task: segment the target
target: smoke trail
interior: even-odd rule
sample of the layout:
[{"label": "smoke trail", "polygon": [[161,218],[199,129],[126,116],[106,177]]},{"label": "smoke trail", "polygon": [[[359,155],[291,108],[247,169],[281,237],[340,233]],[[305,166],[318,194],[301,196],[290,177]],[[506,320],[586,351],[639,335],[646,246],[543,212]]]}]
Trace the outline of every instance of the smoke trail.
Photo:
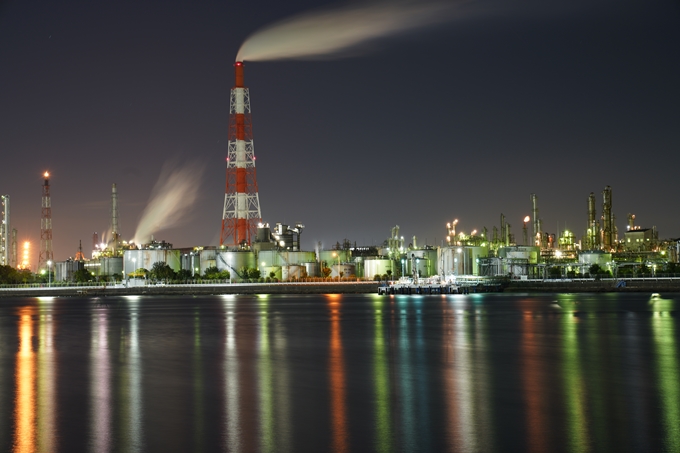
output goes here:
[{"label": "smoke trail", "polygon": [[455,9],[463,1],[432,1],[402,0],[387,2],[369,3],[361,5],[354,4],[334,9],[319,10],[298,15],[268,26],[251,35],[242,45],[236,57],[236,61],[255,61],[289,59],[306,59],[320,57],[336,56],[349,50],[357,50],[358,45],[375,39],[426,26],[449,21],[454,17]]},{"label": "smoke trail", "polygon": [[133,241],[137,245],[148,243],[152,235],[158,231],[167,229],[183,223],[186,218],[185,214],[197,198],[203,167],[196,164],[187,164],[180,166],[174,162],[164,164],[158,181],[153,189],[150,201],[144,211],[135,233]]}]

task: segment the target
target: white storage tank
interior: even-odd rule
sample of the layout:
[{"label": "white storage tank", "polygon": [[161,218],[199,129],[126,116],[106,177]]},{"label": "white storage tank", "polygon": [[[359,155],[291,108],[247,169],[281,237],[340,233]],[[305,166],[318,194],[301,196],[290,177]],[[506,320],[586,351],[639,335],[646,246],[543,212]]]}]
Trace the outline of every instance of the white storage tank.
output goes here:
[{"label": "white storage tank", "polygon": [[373,279],[375,275],[386,275],[389,269],[393,278],[396,276],[396,272],[397,268],[393,260],[387,259],[381,259],[367,258],[364,262],[364,276],[368,279]]},{"label": "white storage tank", "polygon": [[331,273],[330,277],[334,278],[340,276],[340,273],[342,273],[342,278],[352,277],[356,277],[356,266],[352,263],[343,263],[339,264],[335,264],[331,266]]},{"label": "white storage tank", "polygon": [[232,279],[242,279],[241,273],[243,268],[251,269],[252,268],[258,268],[257,265],[254,252],[248,251],[218,251],[216,255],[216,264],[219,271],[226,270],[230,273]]},{"label": "white storage tank", "polygon": [[292,281],[301,279],[306,277],[306,270],[304,265],[293,264],[291,265],[286,265],[281,267],[282,273],[282,281]]},{"label": "white storage tank", "polygon": [[[169,266],[176,272],[181,269],[181,254],[179,250],[161,249],[138,249],[134,250],[125,250],[123,258],[123,271],[126,275],[131,273],[138,269],[144,269],[151,271],[154,263],[159,262],[165,263]],[[102,260],[102,269],[105,265]]]}]

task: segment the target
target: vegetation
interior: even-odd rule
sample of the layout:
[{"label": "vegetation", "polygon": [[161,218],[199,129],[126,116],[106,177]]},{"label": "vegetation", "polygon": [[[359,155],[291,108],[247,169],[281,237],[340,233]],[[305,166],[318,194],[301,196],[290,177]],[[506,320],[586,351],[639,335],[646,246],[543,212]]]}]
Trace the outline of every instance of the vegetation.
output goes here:
[{"label": "vegetation", "polygon": [[160,261],[153,264],[150,274],[151,278],[157,280],[164,280],[166,281],[175,279],[176,275],[175,271],[166,263]]},{"label": "vegetation", "polygon": [[36,281],[35,275],[30,272],[30,270],[18,270],[10,266],[0,265],[0,284],[15,284],[32,283]]},{"label": "vegetation", "polygon": [[230,278],[230,274],[227,270],[221,271],[215,266],[213,266],[205,269],[203,277],[209,280],[225,280]]},{"label": "vegetation", "polygon": [[91,282],[95,280],[95,278],[90,271],[87,270],[83,268],[84,269],[80,269],[73,274],[73,280],[78,283],[82,283]]}]

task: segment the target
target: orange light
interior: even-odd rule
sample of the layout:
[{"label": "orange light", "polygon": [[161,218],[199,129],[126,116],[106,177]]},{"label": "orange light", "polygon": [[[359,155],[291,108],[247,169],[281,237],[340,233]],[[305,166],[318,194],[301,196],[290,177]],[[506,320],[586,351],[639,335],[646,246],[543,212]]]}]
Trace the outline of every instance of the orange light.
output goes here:
[{"label": "orange light", "polygon": [[49,177],[49,172],[46,171],[44,174],[44,177],[47,178]]}]

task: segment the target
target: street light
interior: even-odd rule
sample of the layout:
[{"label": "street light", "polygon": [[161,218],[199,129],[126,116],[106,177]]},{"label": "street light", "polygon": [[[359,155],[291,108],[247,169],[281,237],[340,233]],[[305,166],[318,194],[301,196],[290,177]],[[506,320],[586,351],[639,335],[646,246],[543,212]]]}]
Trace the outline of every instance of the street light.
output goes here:
[{"label": "street light", "polygon": [[50,260],[47,261],[48,269],[48,287],[52,286],[51,285],[51,269],[52,261]]}]

